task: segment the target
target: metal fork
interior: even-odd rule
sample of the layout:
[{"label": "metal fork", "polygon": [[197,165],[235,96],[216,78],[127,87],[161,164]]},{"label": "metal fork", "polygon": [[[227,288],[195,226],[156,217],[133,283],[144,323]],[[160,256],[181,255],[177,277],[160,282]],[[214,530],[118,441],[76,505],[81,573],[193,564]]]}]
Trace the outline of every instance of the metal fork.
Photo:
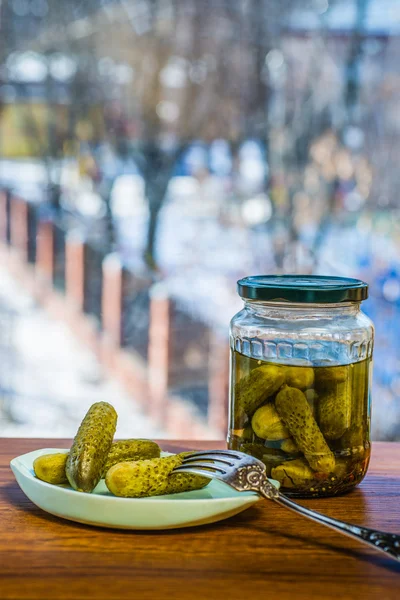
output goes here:
[{"label": "metal fork", "polygon": [[394,559],[400,561],[400,536],[347,523],[327,516],[298,504],[283,494],[271,483],[266,474],[266,467],[260,460],[238,451],[222,450],[192,452],[184,458],[181,466],[174,469],[175,472],[193,473],[223,481],[238,491],[253,491],[264,497],[271,500],[315,521],[356,539],[388,555]]}]

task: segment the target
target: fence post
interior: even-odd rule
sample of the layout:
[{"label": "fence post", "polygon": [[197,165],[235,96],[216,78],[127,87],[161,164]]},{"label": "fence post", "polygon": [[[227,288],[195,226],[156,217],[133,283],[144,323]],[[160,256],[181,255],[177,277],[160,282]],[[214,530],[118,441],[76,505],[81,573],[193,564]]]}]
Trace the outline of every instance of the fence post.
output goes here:
[{"label": "fence post", "polygon": [[8,226],[8,219],[7,200],[8,202],[7,196],[7,192],[1,189],[0,194],[0,237],[1,241],[7,244],[8,240],[8,234],[7,236]]},{"label": "fence post", "polygon": [[66,261],[65,268],[66,290],[66,294],[71,300],[77,309],[83,311],[84,303],[84,249],[85,243],[82,235],[78,231],[73,231],[68,233],[66,239]]},{"label": "fence post", "polygon": [[211,430],[218,430],[225,438],[227,434],[228,416],[229,390],[229,349],[227,341],[221,334],[210,332],[210,339],[209,364],[209,374],[208,389],[209,393],[208,416],[208,425]]},{"label": "fence post", "polygon": [[26,202],[18,197],[12,197],[10,207],[11,245],[18,250],[24,262],[28,260],[28,206]]},{"label": "fence post", "polygon": [[119,347],[121,344],[122,322],[122,301],[123,279],[123,268],[120,258],[117,253],[113,253],[106,256],[103,261],[102,304],[102,325],[104,331],[112,343]]},{"label": "fence post", "polygon": [[53,223],[50,221],[39,221],[38,225],[37,242],[37,253],[36,264],[39,274],[44,277],[47,282],[52,283],[54,271],[54,234]]},{"label": "fence post", "polygon": [[167,405],[169,370],[170,341],[171,331],[171,304],[166,285],[162,283],[157,283],[150,289],[150,311],[149,334],[148,367],[150,402],[149,412],[154,421],[161,424],[163,423],[167,412]]}]

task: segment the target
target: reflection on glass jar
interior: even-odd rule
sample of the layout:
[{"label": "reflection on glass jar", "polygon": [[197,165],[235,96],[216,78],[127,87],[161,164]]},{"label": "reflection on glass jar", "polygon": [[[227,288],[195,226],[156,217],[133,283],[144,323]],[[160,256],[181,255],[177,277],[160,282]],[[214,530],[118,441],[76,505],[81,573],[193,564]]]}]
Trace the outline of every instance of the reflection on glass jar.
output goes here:
[{"label": "reflection on glass jar", "polygon": [[327,496],[347,492],[361,481],[367,470],[370,454],[370,377],[373,343],[373,325],[360,309],[360,302],[367,297],[367,285],[360,281],[340,278],[282,276],[278,277],[252,277],[239,281],[239,292],[245,301],[245,308],[233,318],[231,325],[231,380],[228,443],[230,448],[249,453],[264,462],[269,476],[280,481],[283,492],[293,496]]}]

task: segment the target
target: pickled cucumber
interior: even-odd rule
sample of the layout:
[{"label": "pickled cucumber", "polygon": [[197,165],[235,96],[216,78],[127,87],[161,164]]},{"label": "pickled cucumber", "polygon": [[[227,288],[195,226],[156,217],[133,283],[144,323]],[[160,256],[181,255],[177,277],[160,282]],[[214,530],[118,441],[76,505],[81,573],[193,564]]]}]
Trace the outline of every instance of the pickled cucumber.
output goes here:
[{"label": "pickled cucumber", "polygon": [[298,388],[302,390],[305,390],[312,387],[314,382],[314,372],[313,368],[309,367],[302,367],[288,366],[285,371],[285,378],[287,386]]},{"label": "pickled cucumber", "polygon": [[117,414],[114,408],[106,402],[100,402],[91,406],[83,420],[76,435],[66,463],[66,475],[71,486],[78,491],[91,492],[100,481],[112,443],[116,428]]},{"label": "pickled cucumber", "polygon": [[55,453],[53,454],[46,454],[36,458],[33,464],[33,467],[36,477],[48,483],[56,485],[67,483],[67,477],[65,468],[68,456],[68,453]]},{"label": "pickled cucumber", "polygon": [[283,464],[272,469],[271,477],[279,481],[282,487],[290,489],[294,488],[303,489],[310,489],[310,491],[329,492],[337,482],[341,480],[345,477],[348,470],[348,465],[346,461],[342,459],[336,460],[335,467],[332,473],[317,473],[313,471],[305,460],[300,458],[292,461],[287,461]]},{"label": "pickled cucumber", "polygon": [[279,449],[275,448],[269,448],[259,443],[241,443],[237,449],[256,458],[260,460],[265,464],[266,468],[266,473],[269,478],[272,468],[280,464],[285,458],[283,453]]},{"label": "pickled cucumber", "polygon": [[344,366],[333,366],[331,367],[318,367],[315,371],[315,384],[318,389],[325,389],[334,386],[339,383],[345,382],[347,379],[347,371],[348,367]]},{"label": "pickled cucumber", "polygon": [[351,422],[351,409],[352,405],[351,390],[345,381],[327,390],[320,396],[318,406],[319,425],[322,432],[326,439],[332,440],[339,439],[349,427]]},{"label": "pickled cucumber", "polygon": [[[246,415],[243,409],[239,427],[234,427],[232,419],[228,437],[229,447],[246,452],[263,461],[267,468],[267,472],[300,459],[314,472],[312,483],[307,483],[304,479],[301,485],[281,488],[290,496],[313,497],[341,494],[356,486],[365,475],[370,454],[369,429],[369,413],[370,409],[369,384],[370,359],[347,365],[331,366],[313,366],[314,383],[310,374],[310,366],[291,365],[265,362],[243,355],[232,348],[232,395],[231,415],[239,415],[238,402],[235,392],[237,381],[249,381],[251,373],[268,366],[284,369],[285,383]],[[274,414],[274,407],[289,435],[280,439],[271,439],[277,437],[267,427],[269,420],[264,415]],[[284,401],[279,411],[279,397],[286,385],[291,390],[292,402]],[[289,420],[284,420],[284,410],[289,411]],[[347,390],[347,400],[343,398],[342,390]]]},{"label": "pickled cucumber", "polygon": [[273,404],[268,404],[257,409],[252,418],[252,428],[254,432],[259,438],[272,441],[276,441],[290,437],[290,433],[282,421]]},{"label": "pickled cucumber", "polygon": [[[342,437],[338,441],[338,447],[344,453],[349,456],[353,456],[355,455],[359,457],[363,455],[365,450],[364,434],[363,427],[359,425],[355,424],[346,431]],[[368,445],[370,440],[367,440]]]},{"label": "pickled cucumber", "polygon": [[289,454],[295,454],[299,452],[298,445],[294,442],[293,438],[289,438],[283,440],[280,445],[281,450]]},{"label": "pickled cucumber", "polygon": [[316,473],[311,469],[309,465],[304,459],[300,458],[295,460],[289,461],[272,469],[271,473],[271,477],[279,481],[282,487],[289,488],[303,488],[311,486],[316,478]]},{"label": "pickled cucumber", "polygon": [[250,455],[262,461],[263,456],[266,451],[266,449],[264,445],[260,443],[252,442],[254,443],[248,442],[241,442],[235,449]]},{"label": "pickled cucumber", "polygon": [[368,403],[368,398],[366,394],[369,377],[369,363],[366,361],[362,361],[355,366],[351,365],[352,379],[352,423],[360,428],[363,424],[365,417],[365,413]]},{"label": "pickled cucumber", "polygon": [[349,465],[347,460],[343,459],[336,459],[336,461],[335,468],[333,473],[336,478],[340,480],[342,480],[346,475],[349,469]]},{"label": "pickled cucumber", "polygon": [[168,478],[168,482],[165,494],[171,494],[190,491],[201,489],[210,483],[210,479],[199,475],[187,473],[176,473],[172,473]]},{"label": "pickled cucumber", "polygon": [[329,473],[334,469],[335,459],[320,430],[315,420],[311,409],[303,392],[296,388],[292,388],[285,385],[277,395],[275,402],[278,413],[289,430],[300,451],[302,452],[313,470],[325,473]]},{"label": "pickled cucumber", "polygon": [[232,428],[229,435],[229,446],[231,449],[238,450],[240,449],[240,445],[244,442],[248,442],[250,443],[254,441],[255,435],[250,425],[245,428],[240,429],[236,430]]},{"label": "pickled cucumber", "polygon": [[281,367],[273,365],[265,365],[252,370],[250,374],[242,378],[235,386],[235,394],[236,410],[239,414],[242,412],[249,416],[251,416],[261,404],[276,392],[282,385],[285,379],[285,370]]},{"label": "pickled cucumber", "polygon": [[316,391],[312,388],[305,391],[304,393],[313,412],[318,403],[319,397]]},{"label": "pickled cucumber", "polygon": [[187,452],[182,454],[146,460],[130,462],[123,462],[113,466],[106,474],[106,485],[110,492],[117,496],[124,497],[144,497],[168,494],[202,488],[209,482],[208,478],[197,476],[193,476],[190,474],[176,473],[172,474],[173,469],[182,464],[183,459]]},{"label": "pickled cucumber", "polygon": [[122,440],[112,443],[110,451],[108,455],[106,463],[103,470],[103,477],[110,468],[114,465],[122,462],[156,458],[160,458],[160,448],[157,443],[151,440],[141,439],[130,439],[126,440]]},{"label": "pickled cucumber", "polygon": [[266,475],[271,478],[272,469],[283,462],[285,458],[284,454],[275,448],[265,448],[261,460],[265,464],[266,468]]}]

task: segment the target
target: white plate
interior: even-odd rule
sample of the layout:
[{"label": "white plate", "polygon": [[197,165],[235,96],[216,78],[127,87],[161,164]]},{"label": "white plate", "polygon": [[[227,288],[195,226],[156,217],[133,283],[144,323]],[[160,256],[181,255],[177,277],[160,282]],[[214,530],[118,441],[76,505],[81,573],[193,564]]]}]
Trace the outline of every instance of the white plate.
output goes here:
[{"label": "white plate", "polygon": [[[70,520],[91,525],[113,528],[130,529],[168,529],[201,525],[225,519],[243,511],[256,503],[260,499],[254,492],[237,492],[227,485],[216,480],[211,480],[210,484],[201,490],[148,498],[120,498],[110,495],[103,479],[91,494],[77,492],[67,485],[57,486],[46,483],[35,477],[32,464],[37,457],[47,453],[68,452],[64,449],[47,448],[31,452],[13,459],[10,464],[17,481],[22,490],[31,501],[46,512]],[[279,487],[278,482],[271,481]]]}]

